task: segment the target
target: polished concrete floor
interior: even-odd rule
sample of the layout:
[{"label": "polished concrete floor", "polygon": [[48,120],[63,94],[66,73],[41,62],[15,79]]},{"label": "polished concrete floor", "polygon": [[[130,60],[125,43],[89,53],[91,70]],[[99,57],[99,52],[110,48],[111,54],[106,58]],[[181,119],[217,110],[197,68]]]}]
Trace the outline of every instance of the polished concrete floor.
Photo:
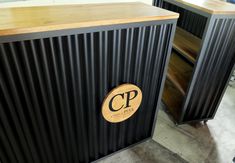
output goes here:
[{"label": "polished concrete floor", "polygon": [[153,139],[168,149],[176,153],[181,157],[187,161],[191,163],[231,163],[233,158],[235,155],[235,88],[228,87],[219,107],[216,115],[214,119],[209,121],[205,125],[201,124],[197,124],[196,126],[185,125],[175,126],[168,116],[164,111],[160,110],[158,117],[157,125]]},{"label": "polished concrete floor", "polygon": [[228,88],[224,96],[214,120],[207,121],[207,124],[198,124],[193,126],[189,125],[183,125],[177,126],[171,121],[169,117],[162,109],[159,111],[157,123],[153,139],[146,142],[140,144],[132,148],[125,150],[105,159],[99,162],[104,163],[114,163],[118,162],[122,163],[137,163],[141,162],[146,163],[182,163],[186,162],[191,163],[232,163],[232,160],[235,155],[235,88],[229,87]]},{"label": "polished concrete floor", "polygon": [[149,140],[145,142],[137,145],[133,147],[118,153],[99,162],[100,163],[188,163],[176,154],[167,149],[156,142],[152,140]]}]

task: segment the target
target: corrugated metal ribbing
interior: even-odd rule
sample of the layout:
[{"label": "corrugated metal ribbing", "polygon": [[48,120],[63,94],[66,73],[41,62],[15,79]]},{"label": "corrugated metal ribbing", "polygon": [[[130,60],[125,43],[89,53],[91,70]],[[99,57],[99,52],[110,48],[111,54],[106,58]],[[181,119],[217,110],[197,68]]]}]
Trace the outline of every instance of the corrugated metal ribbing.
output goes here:
[{"label": "corrugated metal ribbing", "polygon": [[213,118],[215,111],[223,93],[223,91],[226,86],[227,81],[232,70],[235,62],[235,52],[234,48],[235,42],[235,19],[215,19],[213,26],[213,30],[208,43],[205,54],[199,57],[203,57],[202,64],[199,68],[199,73],[196,80],[195,86],[191,96],[195,98],[190,98],[188,107],[184,116],[184,121],[196,119]]},{"label": "corrugated metal ribbing", "polygon": [[153,6],[162,7],[163,3],[163,0],[153,0]]},{"label": "corrugated metal ribbing", "polygon": [[[161,82],[165,65],[173,24],[165,24],[163,25],[136,27],[125,29],[120,29],[108,31],[103,31],[45,38],[5,43],[0,43],[0,94],[1,98],[0,105],[0,155],[2,163],[9,162],[51,162],[62,162],[66,163],[71,162],[89,162],[100,158],[146,138],[150,137],[156,109],[156,105],[162,83]],[[131,83],[135,84],[141,88],[143,93],[143,99],[141,107],[136,114],[126,121],[114,124],[105,121],[101,114],[101,105],[104,98],[111,89],[123,83]]]},{"label": "corrugated metal ribbing", "polygon": [[200,38],[202,38],[205,28],[207,20],[207,18],[201,15],[197,14],[193,12],[180,7],[169,3],[167,2],[163,2],[162,4],[162,8],[170,10],[176,12],[180,14],[180,16],[178,20],[177,25],[178,26],[182,28]]}]

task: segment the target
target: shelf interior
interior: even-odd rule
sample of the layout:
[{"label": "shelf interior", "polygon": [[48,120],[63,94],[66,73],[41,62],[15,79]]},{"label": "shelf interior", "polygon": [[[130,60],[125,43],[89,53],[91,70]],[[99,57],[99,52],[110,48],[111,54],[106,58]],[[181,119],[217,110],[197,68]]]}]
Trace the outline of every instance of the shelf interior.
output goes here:
[{"label": "shelf interior", "polygon": [[176,120],[177,121],[179,121],[180,116],[182,111],[181,111],[185,97],[187,89],[188,89],[188,85],[191,79],[193,69],[193,65],[192,65],[183,57],[179,54],[173,50],[171,55],[167,73],[167,78],[166,80],[162,98],[163,102]]},{"label": "shelf interior", "polygon": [[183,29],[177,26],[175,36],[173,43],[173,48],[187,59],[191,62],[194,63],[195,63],[197,56],[198,53],[200,48],[201,40],[201,39],[195,36]]},{"label": "shelf interior", "polygon": [[164,104],[165,104],[167,108],[170,112],[176,121],[179,121],[181,113],[182,105],[183,105],[184,97],[174,85],[168,80],[170,79],[166,79],[163,93],[162,100]]},{"label": "shelf interior", "polygon": [[172,83],[181,93],[183,95],[185,95],[188,87],[188,85],[190,81],[193,69],[193,67],[183,59],[183,58],[173,51],[171,55],[171,56],[168,68],[167,77]]}]

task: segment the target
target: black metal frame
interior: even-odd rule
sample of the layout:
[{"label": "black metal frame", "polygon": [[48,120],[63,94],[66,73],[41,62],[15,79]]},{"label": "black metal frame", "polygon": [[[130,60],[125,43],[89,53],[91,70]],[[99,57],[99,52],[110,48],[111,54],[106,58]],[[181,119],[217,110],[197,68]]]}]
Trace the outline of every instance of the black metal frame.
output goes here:
[{"label": "black metal frame", "polygon": [[[205,28],[200,28],[200,30],[203,30],[202,41],[200,50],[198,54],[191,80],[186,94],[185,100],[183,105],[180,119],[176,120],[176,123],[180,124],[192,122],[197,121],[206,121],[214,118],[216,112],[225,91],[228,85],[229,80],[232,72],[235,61],[235,15],[211,14],[186,5],[176,1],[172,0],[162,0],[164,1],[153,2],[153,4],[160,4],[160,7],[164,7],[164,3],[168,3],[171,4],[171,8],[169,10],[175,11],[174,7],[178,8],[179,7],[183,9],[188,12],[193,12],[194,16],[190,18],[192,19],[197,15],[202,16],[202,19],[207,19]],[[196,34],[188,30],[194,26],[190,23],[187,28],[182,27],[189,32]]]},{"label": "black metal frame", "polygon": [[[151,138],[153,134],[164,83],[177,21],[176,19],[115,25],[86,28],[33,33],[8,36],[0,36],[0,92],[1,96],[0,109],[0,140],[6,136],[10,139],[0,146],[0,160],[4,163],[4,159],[16,160],[26,162],[39,162],[45,160],[49,162],[72,162],[76,160],[83,162],[87,162],[96,161],[111,155],[114,153]],[[144,97],[142,106],[136,114],[131,118],[119,124],[109,124],[103,120],[98,107],[107,93],[114,87],[125,82],[130,82],[135,84],[142,89]],[[137,133],[134,137],[130,135],[128,139],[128,143],[122,142],[124,140],[116,138],[119,136],[124,137],[125,123],[130,127],[127,131]],[[86,96],[82,99],[88,106],[88,113],[84,113],[84,107],[74,107],[83,104],[76,104],[76,100],[80,101],[81,96]],[[73,127],[73,111],[79,121],[86,123],[81,129],[82,124],[75,122],[78,127]],[[125,41],[126,49],[122,49],[118,46],[123,46],[122,29],[130,41]],[[87,146],[81,145],[84,149],[74,144],[79,138],[81,143],[88,142]],[[100,74],[100,80],[96,82],[102,82],[100,86],[96,84],[94,80],[96,73]],[[102,144],[104,130],[106,133],[106,137],[111,144]],[[140,127],[143,122],[150,125],[144,129],[134,127],[137,123]],[[47,129],[43,129],[44,124],[39,115],[49,124]],[[18,126],[16,130],[12,129],[11,123]],[[39,112],[41,109],[46,111],[47,116]],[[79,39],[82,39],[83,45],[77,45]],[[124,72],[124,76],[120,77],[120,70]],[[143,51],[146,51],[145,58],[141,59],[143,55]],[[95,137],[92,133],[98,136],[97,140],[94,142]],[[121,62],[125,62],[124,67],[120,66]],[[106,77],[101,72],[107,71]],[[38,100],[43,102],[43,104],[37,104]],[[37,131],[36,126],[42,126],[38,128],[41,132]],[[80,65],[80,70],[74,67]],[[87,119],[82,120],[84,114]],[[77,70],[85,72],[80,72],[76,75]],[[144,78],[141,74],[149,76]],[[144,96],[148,94],[149,100]],[[132,68],[135,72],[129,72]],[[58,117],[62,111],[62,117]],[[143,115],[149,117],[143,119]],[[16,139],[17,133],[20,138]],[[94,50],[100,49],[98,53]],[[22,112],[26,113],[27,119],[25,116]],[[97,117],[101,122],[95,120]],[[81,76],[85,77],[84,82]],[[109,37],[108,32],[112,32]],[[109,38],[113,40],[109,43]],[[136,49],[135,52],[129,50]],[[144,66],[144,62],[149,63]],[[32,124],[32,128],[27,125]],[[88,127],[84,131],[84,126]],[[107,62],[111,61],[110,66]],[[78,58],[75,57],[75,51]],[[111,71],[107,70],[109,66]],[[85,98],[89,96],[92,99]],[[32,133],[38,133],[36,136]],[[137,40],[133,40],[134,36]],[[83,64],[81,60],[85,60]],[[45,106],[41,107],[45,102]],[[51,116],[51,120],[47,119]],[[148,122],[144,122],[147,118]],[[127,54],[125,59],[124,54]],[[75,112],[78,110],[79,114]]]}]

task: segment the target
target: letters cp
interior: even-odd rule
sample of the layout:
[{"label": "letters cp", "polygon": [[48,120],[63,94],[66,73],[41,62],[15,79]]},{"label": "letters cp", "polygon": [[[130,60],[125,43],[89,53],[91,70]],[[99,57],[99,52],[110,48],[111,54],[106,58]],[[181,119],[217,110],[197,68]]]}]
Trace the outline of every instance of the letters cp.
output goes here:
[{"label": "letters cp", "polygon": [[[125,108],[130,107],[130,101],[137,97],[138,93],[138,91],[136,90],[132,90],[130,91],[129,91],[122,93],[114,95],[111,99],[109,103],[109,109],[114,112],[118,111],[124,107]],[[119,98],[123,99],[121,100],[122,102],[122,106],[118,108],[113,108],[113,104],[112,106],[114,100],[118,98]]]}]

